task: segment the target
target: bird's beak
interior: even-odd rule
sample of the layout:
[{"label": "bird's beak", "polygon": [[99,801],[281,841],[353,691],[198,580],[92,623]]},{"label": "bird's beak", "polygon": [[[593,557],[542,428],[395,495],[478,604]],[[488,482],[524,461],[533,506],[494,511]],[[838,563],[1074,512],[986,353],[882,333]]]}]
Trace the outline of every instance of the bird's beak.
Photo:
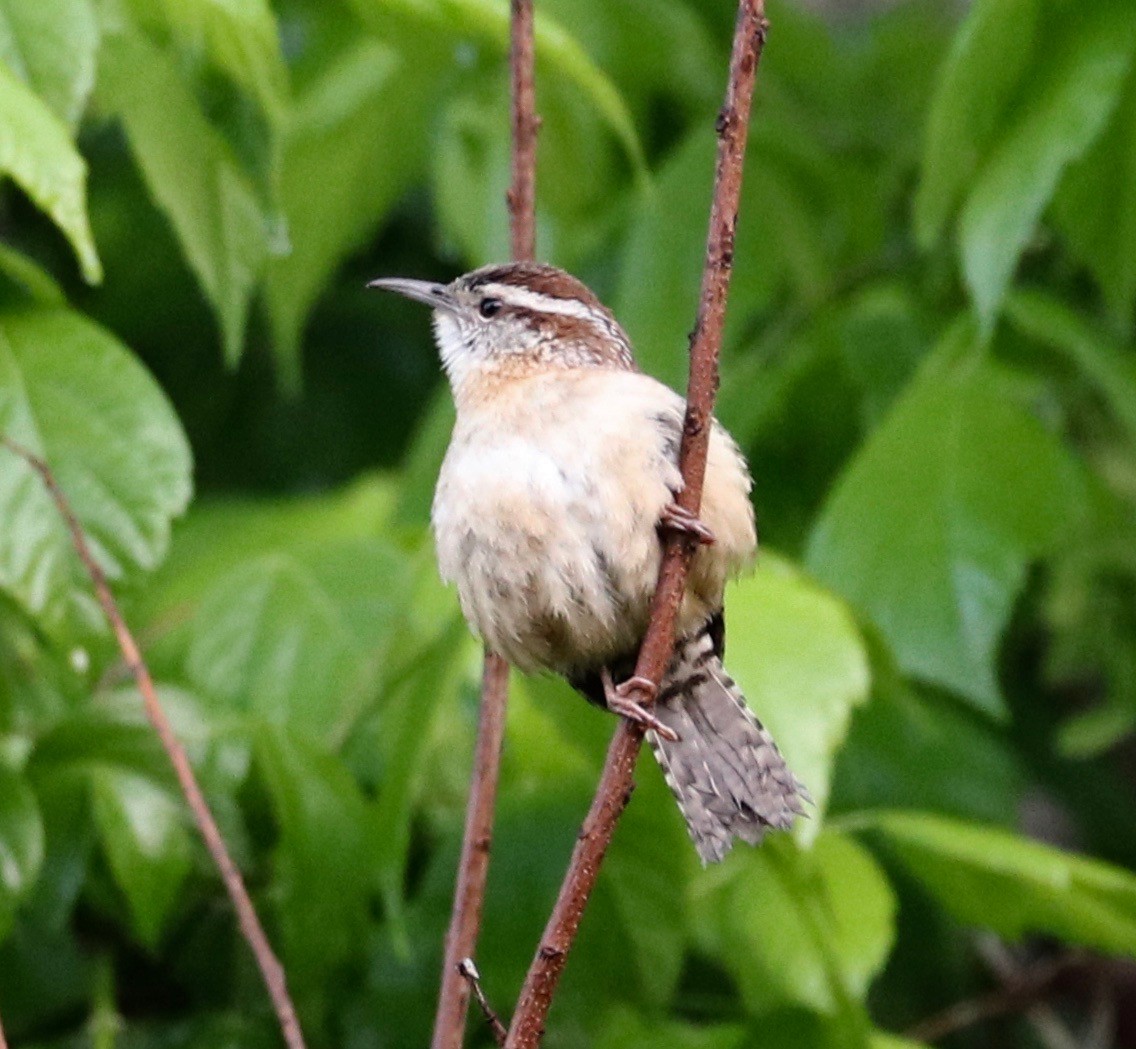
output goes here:
[{"label": "bird's beak", "polygon": [[454,310],[456,304],[448,288],[444,285],[433,282],[402,278],[380,278],[367,283],[367,287],[394,292],[437,309]]}]

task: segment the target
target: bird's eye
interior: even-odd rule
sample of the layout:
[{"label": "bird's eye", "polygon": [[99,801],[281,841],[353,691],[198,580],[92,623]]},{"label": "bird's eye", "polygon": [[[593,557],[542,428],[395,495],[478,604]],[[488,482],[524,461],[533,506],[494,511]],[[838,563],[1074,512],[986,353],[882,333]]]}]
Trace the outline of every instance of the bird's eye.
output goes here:
[{"label": "bird's eye", "polygon": [[482,317],[489,318],[498,313],[502,307],[502,302],[498,299],[489,297],[482,300],[479,307],[479,311]]}]

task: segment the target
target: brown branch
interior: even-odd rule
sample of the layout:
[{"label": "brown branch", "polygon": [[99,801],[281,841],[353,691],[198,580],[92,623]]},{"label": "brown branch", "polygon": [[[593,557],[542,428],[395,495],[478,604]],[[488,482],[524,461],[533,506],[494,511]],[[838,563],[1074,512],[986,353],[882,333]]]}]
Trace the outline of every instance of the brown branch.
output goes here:
[{"label": "brown branch", "polygon": [[[718,385],[718,362],[732,260],[753,85],[767,30],[763,0],[740,0],[725,101],[717,122],[718,146],[714,188],[698,314],[691,338],[688,398],[679,463],[685,485],[677,500],[681,507],[697,515],[700,506],[713,407]],[[615,732],[594,801],[585,820],[556,903],[524,984],[506,1043],[506,1049],[534,1049],[539,1046],[553,996],[614,829],[630,795],[635,763],[643,736],[642,728],[626,720]],[[671,534],[666,539],[648,630],[640,650],[634,674],[660,684],[673,652],[676,619],[694,540]]]},{"label": "brown branch", "polygon": [[184,796],[237,913],[241,932],[254,955],[277,1016],[287,1049],[304,1049],[303,1037],[295,1011],[287,990],[285,974],[268,941],[239,872],[231,858],[195,776],[185,751],[176,736],[160,702],[148,667],[111,591],[105,574],[94,558],[81,525],[48,463],[5,435],[0,435],[0,443],[22,459],[38,474],[64,521],[75,549],[91,580],[105,616],[111,626],[126,665],[132,674],[142,698],[145,711],[169,758]]},{"label": "brown branch", "polygon": [[6,1040],[2,1022],[0,1022],[0,1049],[8,1049],[8,1044]]},{"label": "brown branch", "polygon": [[[504,659],[485,650],[478,733],[451,919],[446,937],[440,993],[431,1049],[461,1049],[471,989],[481,992],[462,967],[467,963],[471,966],[479,931],[488,871],[494,811],[507,709],[508,666]],[[510,68],[511,72],[512,177],[506,200],[509,215],[512,253],[515,260],[532,260],[535,256],[535,178],[537,135],[540,121],[535,111],[535,60],[533,0],[511,0]]]},{"label": "brown branch", "polygon": [[534,260],[536,247],[535,205],[536,151],[540,119],[535,110],[534,39],[533,0],[511,0],[511,32],[510,55],[512,107],[512,179],[506,198],[510,219],[512,257],[517,261]]},{"label": "brown branch", "polygon": [[461,1049],[470,994],[470,984],[461,971],[460,964],[472,956],[479,931],[489,863],[494,810],[506,716],[509,666],[501,657],[487,651],[485,655],[478,734],[451,920],[445,943],[442,982],[431,1049]]},{"label": "brown branch", "polygon": [[1036,963],[1028,968],[1001,969],[997,974],[1002,986],[984,994],[957,1002],[912,1026],[903,1034],[913,1041],[931,1043],[939,1041],[960,1031],[998,1017],[1034,1009],[1053,988],[1056,983],[1072,969],[1084,965],[1084,957],[1071,952]]}]

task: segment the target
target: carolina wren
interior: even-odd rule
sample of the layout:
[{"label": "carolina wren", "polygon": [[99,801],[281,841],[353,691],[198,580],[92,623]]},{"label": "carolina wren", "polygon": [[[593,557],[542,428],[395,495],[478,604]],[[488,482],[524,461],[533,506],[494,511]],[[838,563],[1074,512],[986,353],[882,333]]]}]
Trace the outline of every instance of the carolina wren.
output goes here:
[{"label": "carolina wren", "polygon": [[[455,585],[469,626],[494,650],[524,671],[550,670],[561,674],[589,699],[642,724],[704,863],[722,859],[736,837],[756,845],[769,828],[787,829],[809,797],[723,667],[723,593],[726,580],[750,564],[757,546],[749,474],[736,444],[715,420],[711,433],[700,520],[679,510],[673,500],[683,484],[676,462],[685,412],[682,397],[637,369],[627,337],[609,310],[577,278],[548,265],[516,263],[483,267],[446,285],[409,279],[380,279],[370,284],[432,306],[435,336],[457,408],[456,422],[434,494],[432,523],[441,575]],[[627,678],[646,630],[660,562],[659,529],[681,529],[699,538],[678,619],[676,652],[652,706],[636,702],[646,682]]]}]

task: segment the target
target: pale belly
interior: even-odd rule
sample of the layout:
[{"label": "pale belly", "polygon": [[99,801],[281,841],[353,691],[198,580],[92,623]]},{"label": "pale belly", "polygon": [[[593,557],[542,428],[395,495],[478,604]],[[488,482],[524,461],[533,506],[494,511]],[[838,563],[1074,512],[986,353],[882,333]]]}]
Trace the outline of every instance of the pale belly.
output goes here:
[{"label": "pale belly", "polygon": [[519,439],[449,451],[440,476],[432,519],[442,577],[456,584],[464,614],[472,627],[493,649],[524,670],[549,669],[562,672],[599,666],[632,650],[643,637],[660,555],[654,523],[672,495],[658,476],[612,476],[609,465],[579,446],[559,459]]}]

